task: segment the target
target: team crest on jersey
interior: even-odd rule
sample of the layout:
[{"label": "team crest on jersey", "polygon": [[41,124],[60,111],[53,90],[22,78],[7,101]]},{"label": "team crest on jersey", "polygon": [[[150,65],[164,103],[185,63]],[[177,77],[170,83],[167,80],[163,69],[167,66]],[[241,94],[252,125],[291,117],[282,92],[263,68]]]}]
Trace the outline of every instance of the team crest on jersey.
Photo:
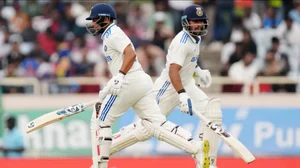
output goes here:
[{"label": "team crest on jersey", "polygon": [[196,13],[198,16],[202,16],[203,15],[203,11],[202,11],[201,7],[197,7],[196,9]]},{"label": "team crest on jersey", "polygon": [[107,50],[107,46],[105,44],[104,49],[105,53]]}]

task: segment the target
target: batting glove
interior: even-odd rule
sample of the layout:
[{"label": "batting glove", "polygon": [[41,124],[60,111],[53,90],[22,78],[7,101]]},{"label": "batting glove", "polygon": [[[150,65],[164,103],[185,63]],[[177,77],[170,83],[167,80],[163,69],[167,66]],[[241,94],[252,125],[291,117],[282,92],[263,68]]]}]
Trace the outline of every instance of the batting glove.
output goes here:
[{"label": "batting glove", "polygon": [[206,88],[210,87],[210,86],[212,82],[212,78],[209,70],[201,70],[198,66],[198,69],[197,67],[195,71],[196,75],[195,79],[196,81],[196,85],[199,87]]},{"label": "batting glove", "polygon": [[124,80],[124,76],[126,75],[119,73],[110,80],[108,86],[109,84],[110,89],[110,93],[114,95],[118,95],[122,87]]},{"label": "batting glove", "polygon": [[179,102],[180,111],[184,113],[189,114],[192,116],[193,115],[192,108],[192,103],[190,97],[186,94],[188,93],[184,92],[179,94],[179,98],[180,104]]}]

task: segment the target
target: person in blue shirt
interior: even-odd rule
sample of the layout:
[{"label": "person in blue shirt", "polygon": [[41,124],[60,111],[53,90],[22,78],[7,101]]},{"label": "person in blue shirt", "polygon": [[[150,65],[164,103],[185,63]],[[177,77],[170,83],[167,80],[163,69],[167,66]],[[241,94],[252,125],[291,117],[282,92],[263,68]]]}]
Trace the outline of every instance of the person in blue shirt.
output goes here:
[{"label": "person in blue shirt", "polygon": [[0,146],[0,150],[3,154],[4,157],[14,158],[18,157],[22,157],[22,154],[25,149],[24,146],[24,140],[23,136],[21,132],[17,127],[16,124],[16,120],[15,118],[11,116],[6,119],[6,126],[7,128],[4,133],[2,139],[2,146]]}]

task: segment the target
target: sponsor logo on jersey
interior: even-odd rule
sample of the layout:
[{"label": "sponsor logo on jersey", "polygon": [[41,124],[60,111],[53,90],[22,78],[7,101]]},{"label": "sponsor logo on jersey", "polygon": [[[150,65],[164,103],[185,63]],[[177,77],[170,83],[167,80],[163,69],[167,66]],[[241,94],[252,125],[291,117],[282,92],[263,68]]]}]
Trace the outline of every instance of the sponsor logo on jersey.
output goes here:
[{"label": "sponsor logo on jersey", "polygon": [[106,56],[106,58],[107,62],[113,61],[112,60],[111,56]]},{"label": "sponsor logo on jersey", "polygon": [[198,57],[192,57],[191,62],[196,62]]}]

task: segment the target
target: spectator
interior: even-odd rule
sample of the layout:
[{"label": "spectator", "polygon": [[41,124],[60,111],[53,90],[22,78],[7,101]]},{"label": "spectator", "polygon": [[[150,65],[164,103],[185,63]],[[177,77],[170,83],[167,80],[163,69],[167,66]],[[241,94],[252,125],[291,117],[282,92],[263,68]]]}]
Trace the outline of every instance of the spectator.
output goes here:
[{"label": "spectator", "polygon": [[281,20],[280,18],[276,17],[275,11],[274,8],[273,8],[269,6],[267,6],[265,11],[265,15],[263,21],[263,27],[266,28],[278,28],[276,27],[280,24]]},{"label": "spectator", "polygon": [[146,36],[148,41],[149,40],[153,40],[153,43],[160,46],[164,50],[169,46],[165,46],[163,43],[166,39],[171,38],[174,36],[174,25],[171,14],[168,10],[168,5],[167,1],[160,1],[154,0],[154,5],[155,9],[153,14],[149,17],[148,22],[148,26]]},{"label": "spectator", "polygon": [[230,78],[236,81],[246,83],[252,83],[257,75],[259,71],[259,69],[254,62],[255,58],[255,53],[254,53],[250,51],[244,51],[243,58],[243,59],[233,64],[229,69],[229,70],[228,74]]},{"label": "spectator", "polygon": [[165,27],[165,23],[167,18],[166,14],[163,12],[157,12],[154,14],[155,24],[153,38],[152,43],[160,47],[162,49],[166,51],[168,47],[168,44],[166,43],[170,42],[171,38],[174,36],[174,32],[170,29],[167,27]]},{"label": "spectator", "polygon": [[219,0],[221,1],[216,1],[216,3],[218,10],[216,11],[216,15],[214,28],[213,37],[214,40],[227,42],[228,40],[228,36],[226,35],[230,34],[232,27],[233,23],[232,22],[234,19],[234,0]]},{"label": "spectator", "polygon": [[47,32],[39,33],[37,36],[37,43],[39,43],[41,47],[46,53],[49,57],[50,56],[57,50],[57,41],[56,41],[54,33],[50,27],[48,27],[46,31]]},{"label": "spectator", "polygon": [[36,71],[36,77],[40,79],[41,80],[48,80],[53,78],[54,76],[54,69],[52,65],[51,65],[49,61],[49,57],[40,55],[41,56],[36,57],[38,62],[39,62],[39,65]]},{"label": "spectator", "polygon": [[139,57],[139,61],[141,64],[145,72],[146,72],[152,76],[156,76],[159,75],[163,68],[165,64],[166,53],[159,47],[150,43],[149,41],[144,41],[139,48],[136,49],[136,52]]},{"label": "spectator", "polygon": [[[261,73],[262,76],[287,76],[288,72],[289,72],[288,63],[286,59],[276,59],[276,52],[278,52],[274,49],[270,49],[267,53],[265,59],[265,64],[263,69]],[[283,85],[273,84],[272,87],[272,91],[277,92],[281,90],[284,90],[290,92],[295,92],[295,86],[293,85]]]},{"label": "spectator", "polygon": [[20,63],[24,60],[25,56],[20,52],[20,42],[18,41],[14,41],[16,42],[13,42],[12,46],[12,50],[8,56],[7,55],[7,60],[8,64],[9,64],[18,63],[16,64]]},{"label": "spectator", "polygon": [[272,40],[272,44],[271,48],[275,53],[275,59],[278,60],[285,60],[283,61],[287,64],[284,65],[287,72],[291,71],[290,70],[289,58],[288,56],[283,50],[281,46],[280,41],[277,37],[273,37]]},{"label": "spectator", "polygon": [[277,35],[281,40],[282,38],[283,43],[290,46],[295,44],[298,45],[300,44],[300,25],[292,20],[291,18],[287,16],[284,20],[284,21],[280,23],[276,30],[277,31]]},{"label": "spectator", "polygon": [[[137,4],[132,8],[134,9],[130,10],[127,18],[127,22],[130,28],[135,29],[135,33],[137,37],[143,40],[147,39],[146,38],[147,24],[147,16],[143,13],[145,13],[142,8],[141,4]],[[137,46],[135,43],[134,46]],[[130,39],[132,39],[131,37]]]},{"label": "spectator", "polygon": [[300,2],[295,2],[295,8],[290,11],[289,13],[289,17],[295,22],[299,24],[300,24]]},{"label": "spectator", "polygon": [[25,149],[24,148],[24,141],[23,136],[21,132],[17,127],[16,119],[15,118],[11,116],[6,119],[6,125],[7,129],[4,133],[2,139],[2,147],[0,147],[0,151],[2,151],[4,156],[5,157],[9,158],[13,158],[22,157],[22,154]]},{"label": "spectator", "polygon": [[242,40],[243,49],[247,50],[254,54],[255,57],[257,53],[257,47],[252,37],[250,32],[248,30],[244,30],[243,33],[243,42]]},{"label": "spectator", "polygon": [[257,13],[253,12],[251,7],[247,7],[246,9],[245,7],[245,13],[243,19],[243,24],[246,29],[251,32],[252,31],[259,29],[261,26],[262,25],[260,16]]},{"label": "spectator", "polygon": [[276,59],[276,57],[275,56],[277,51],[274,49],[269,49],[267,53],[265,59],[265,63],[264,67],[262,71],[262,75],[267,76],[286,76],[289,70],[288,71],[288,66],[285,66],[289,63],[284,59]]},{"label": "spectator", "polygon": [[[233,25],[231,29],[230,35],[229,36],[229,40],[233,42],[234,41],[240,40],[241,36],[243,36],[243,30],[244,30],[242,18],[240,17],[235,17],[233,21]],[[226,40],[227,42],[227,39]]]},{"label": "spectator", "polygon": [[243,47],[241,42],[236,42],[235,45],[235,49],[234,53],[230,55],[228,62],[224,65],[221,71],[221,76],[228,76],[228,71],[232,64],[233,64],[241,60],[243,56]]},{"label": "spectator", "polygon": [[24,42],[32,42],[32,43],[36,41],[37,33],[37,31],[33,29],[32,24],[32,18],[29,17],[28,20],[28,24],[24,27],[24,31],[21,32],[21,36],[22,36]]},{"label": "spectator", "polygon": [[21,8],[19,4],[17,3],[15,3],[14,7],[16,12],[15,16],[11,19],[10,23],[9,27],[10,25],[10,30],[15,33],[21,33],[23,30],[24,32],[25,26],[26,28],[29,23],[28,20],[28,14],[24,13]]}]

